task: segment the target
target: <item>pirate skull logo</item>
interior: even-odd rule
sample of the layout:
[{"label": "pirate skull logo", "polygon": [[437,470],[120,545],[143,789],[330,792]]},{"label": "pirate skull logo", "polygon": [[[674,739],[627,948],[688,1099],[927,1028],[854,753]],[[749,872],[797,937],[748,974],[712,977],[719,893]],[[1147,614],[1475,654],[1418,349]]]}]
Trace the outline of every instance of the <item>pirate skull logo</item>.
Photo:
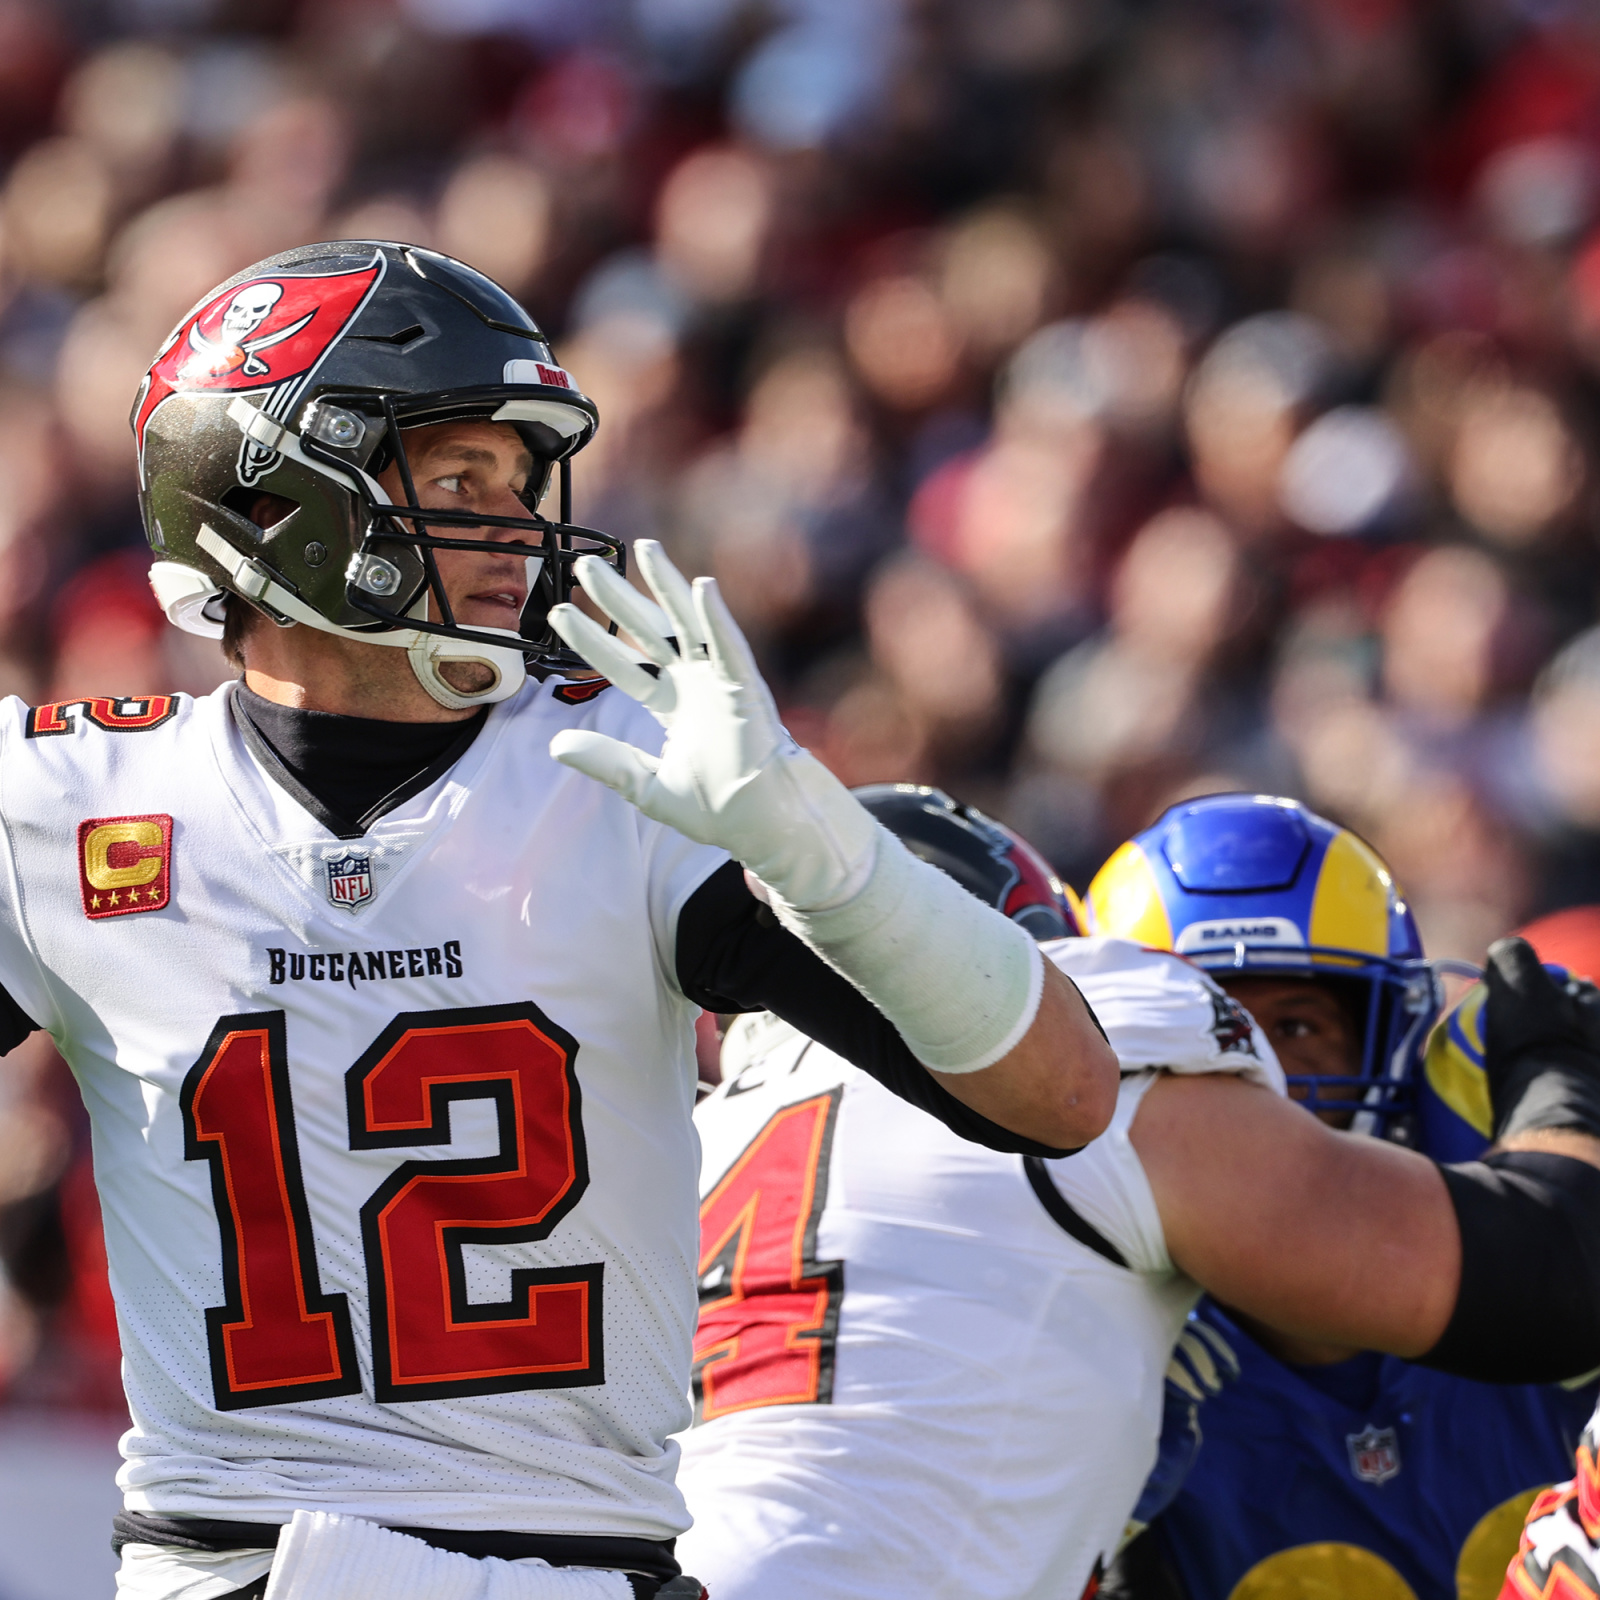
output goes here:
[{"label": "pirate skull logo", "polygon": [[224,312],[220,328],[239,346],[264,320],[283,295],[283,286],[272,281],[250,285],[235,294]]},{"label": "pirate skull logo", "polygon": [[200,329],[200,318],[190,325],[188,336],[189,352],[180,375],[192,380],[225,376],[237,370],[247,377],[268,377],[272,370],[257,352],[283,342],[302,330],[316,313],[314,309],[287,326],[267,334],[251,337],[271,314],[285,293],[282,283],[263,281],[245,285],[229,301],[220,320],[221,339],[208,338]]}]

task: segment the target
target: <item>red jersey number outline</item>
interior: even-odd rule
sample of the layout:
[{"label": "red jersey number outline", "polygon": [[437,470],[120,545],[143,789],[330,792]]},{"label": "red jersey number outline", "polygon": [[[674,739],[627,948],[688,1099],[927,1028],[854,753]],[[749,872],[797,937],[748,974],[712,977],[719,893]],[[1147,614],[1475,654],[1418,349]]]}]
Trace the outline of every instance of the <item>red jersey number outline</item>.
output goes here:
[{"label": "red jersey number outline", "polygon": [[[45,704],[29,709],[24,735],[29,739],[70,734],[85,722],[106,732],[142,732],[161,726],[177,714],[177,697],[170,694],[108,697],[84,697]],[[66,713],[75,709],[81,713],[81,719],[69,719]]]},{"label": "red jersey number outline", "polygon": [[225,1016],[215,1026],[202,1055],[186,1077],[181,1096],[186,1160],[207,1160],[211,1166],[213,1197],[221,1238],[225,1302],[205,1312],[215,1403],[223,1411],[360,1392],[361,1384],[346,1296],[322,1294],[300,1160],[289,1086],[283,1011]]},{"label": "red jersey number outline", "polygon": [[774,1112],[701,1204],[700,1313],[694,1348],[693,1388],[696,1424],[736,1411],[772,1405],[831,1402],[838,1320],[844,1287],[844,1264],[817,1259],[817,1233],[827,1194],[828,1172],[842,1086]]},{"label": "red jersey number outline", "polygon": [[[575,1063],[578,1044],[529,1002],[510,1005],[399,1014],[346,1074],[351,1150],[450,1143],[449,1104],[487,1098],[497,1107],[501,1149],[490,1158],[403,1162],[361,1209],[371,1311],[375,1397],[380,1403],[603,1383],[602,1262],[551,1269],[513,1269],[510,1302],[476,1305],[467,1299],[463,1244],[509,1244],[545,1237],[575,1205],[589,1183]],[[322,1293],[295,1128],[282,1010],[222,1017],[185,1081],[180,1098],[187,1160],[208,1160],[221,1240],[224,1303],[206,1312],[215,1405],[226,1411],[362,1391],[346,1296]]]},{"label": "red jersey number outline", "polygon": [[463,1246],[512,1244],[545,1239],[579,1201],[589,1182],[576,1072],[577,1042],[530,1004],[400,1014],[346,1074],[351,1150],[450,1143],[449,1104],[487,1098],[496,1108],[500,1146],[494,1157],[404,1162],[360,1209],[371,1299],[375,1397],[381,1402],[603,1384],[601,1304],[603,1264],[512,1271],[509,1301],[477,1304],[468,1299]]}]

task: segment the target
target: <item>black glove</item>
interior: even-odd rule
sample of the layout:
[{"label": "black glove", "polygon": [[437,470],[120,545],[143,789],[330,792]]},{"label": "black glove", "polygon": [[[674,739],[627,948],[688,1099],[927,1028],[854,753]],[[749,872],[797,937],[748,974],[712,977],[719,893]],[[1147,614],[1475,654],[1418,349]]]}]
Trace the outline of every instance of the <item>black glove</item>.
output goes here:
[{"label": "black glove", "polygon": [[1496,1140],[1538,1129],[1573,1129],[1600,1137],[1600,990],[1585,979],[1556,980],[1542,965],[1529,942],[1513,936],[1496,942],[1489,950],[1485,978],[1488,994],[1484,1012],[1484,1063],[1494,1117],[1493,1135]]}]

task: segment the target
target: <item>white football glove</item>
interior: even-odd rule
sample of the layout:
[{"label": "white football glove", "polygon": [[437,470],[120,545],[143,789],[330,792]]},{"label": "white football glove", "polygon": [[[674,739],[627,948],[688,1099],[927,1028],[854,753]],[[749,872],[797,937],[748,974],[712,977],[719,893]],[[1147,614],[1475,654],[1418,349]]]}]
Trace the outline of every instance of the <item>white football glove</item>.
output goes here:
[{"label": "white football glove", "polygon": [[725,849],[789,906],[810,912],[841,904],[859,892],[872,872],[881,829],[838,780],[787,734],[746,642],[710,577],[688,584],[654,540],[636,544],[638,566],[661,604],[655,607],[602,560],[586,555],[575,568],[588,596],[633,637],[660,675],[652,675],[625,646],[571,604],[552,608],[549,623],[571,648],[653,714],[667,732],[660,757],[593,731],[563,730],[551,742],[554,758],[614,789],[652,818],[699,842]]},{"label": "white football glove", "polygon": [[750,651],[710,578],[689,585],[653,541],[637,543],[638,566],[661,604],[654,605],[597,558],[580,558],[576,575],[594,602],[637,640],[642,658],[570,604],[551,609],[550,625],[575,651],[651,712],[667,731],[660,757],[590,730],[562,730],[550,742],[554,758],[612,788],[652,818],[695,840],[724,849],[766,887],[777,918],[878,1006],[922,1063],[951,1074],[981,1070],[1011,1051],[1031,1024],[1042,992],[1043,964],[1037,947],[1024,931],[967,893],[950,876],[919,860],[875,821],[834,776],[786,734]]}]

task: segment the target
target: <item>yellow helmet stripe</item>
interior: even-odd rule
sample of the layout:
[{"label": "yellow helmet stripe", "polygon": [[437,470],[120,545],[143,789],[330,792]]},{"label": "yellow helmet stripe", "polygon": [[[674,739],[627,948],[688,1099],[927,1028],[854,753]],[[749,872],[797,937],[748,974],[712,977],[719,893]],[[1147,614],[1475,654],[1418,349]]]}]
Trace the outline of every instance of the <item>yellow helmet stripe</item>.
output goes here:
[{"label": "yellow helmet stripe", "polygon": [[1389,952],[1389,911],[1394,890],[1392,877],[1377,854],[1354,834],[1343,830],[1330,841],[1323,860],[1311,906],[1309,941],[1313,945],[1383,956]]},{"label": "yellow helmet stripe", "polygon": [[1094,932],[1133,940],[1151,948],[1172,949],[1173,941],[1171,922],[1154,873],[1139,844],[1131,841],[1118,848],[1091,882],[1088,897]]},{"label": "yellow helmet stripe", "polygon": [[1436,1025],[1429,1040],[1425,1057],[1425,1070],[1428,1083],[1438,1098],[1466,1123],[1487,1139],[1492,1133],[1493,1115],[1486,1074],[1483,1065],[1483,1011],[1488,992],[1482,983],[1474,985],[1453,1012]]}]

